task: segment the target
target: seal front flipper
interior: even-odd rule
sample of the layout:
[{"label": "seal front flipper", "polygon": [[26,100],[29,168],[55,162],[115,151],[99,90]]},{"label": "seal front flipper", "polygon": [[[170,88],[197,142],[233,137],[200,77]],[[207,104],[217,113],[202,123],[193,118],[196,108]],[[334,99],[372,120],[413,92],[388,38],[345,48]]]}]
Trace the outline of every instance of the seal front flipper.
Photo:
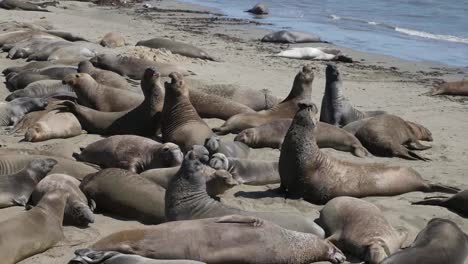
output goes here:
[{"label": "seal front flipper", "polygon": [[29,199],[23,195],[18,197],[17,197],[13,199],[13,203],[20,206],[26,207],[26,205]]},{"label": "seal front flipper", "polygon": [[260,227],[264,224],[264,220],[259,218],[255,217],[240,215],[229,215],[227,216],[221,217],[216,220],[216,223],[231,223],[250,224],[255,227]]}]

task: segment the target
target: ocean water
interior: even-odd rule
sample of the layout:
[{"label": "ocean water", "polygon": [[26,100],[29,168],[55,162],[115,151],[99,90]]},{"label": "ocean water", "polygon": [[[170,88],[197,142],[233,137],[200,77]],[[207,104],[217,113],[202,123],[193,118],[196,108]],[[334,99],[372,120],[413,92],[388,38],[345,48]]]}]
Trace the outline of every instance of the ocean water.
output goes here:
[{"label": "ocean water", "polygon": [[[261,21],[275,24],[271,28],[278,29],[287,28],[293,30],[315,33],[321,36],[325,40],[346,47],[362,51],[389,55],[409,60],[424,61],[433,61],[455,66],[468,66],[468,0],[287,0],[265,0],[264,2],[269,8],[270,14]],[[186,0],[184,1],[219,9],[229,16],[241,18],[252,18],[251,14],[243,12],[254,5],[259,1],[239,0]]]}]

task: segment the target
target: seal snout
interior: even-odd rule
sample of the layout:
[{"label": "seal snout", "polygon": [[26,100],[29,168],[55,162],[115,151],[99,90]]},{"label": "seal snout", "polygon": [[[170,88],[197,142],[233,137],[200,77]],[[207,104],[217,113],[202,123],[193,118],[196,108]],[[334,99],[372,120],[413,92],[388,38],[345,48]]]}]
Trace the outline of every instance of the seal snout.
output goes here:
[{"label": "seal snout", "polygon": [[162,157],[166,166],[171,167],[176,166],[181,164],[183,160],[183,154],[179,146],[175,144],[171,143],[166,143],[164,147],[163,148],[163,157]]}]

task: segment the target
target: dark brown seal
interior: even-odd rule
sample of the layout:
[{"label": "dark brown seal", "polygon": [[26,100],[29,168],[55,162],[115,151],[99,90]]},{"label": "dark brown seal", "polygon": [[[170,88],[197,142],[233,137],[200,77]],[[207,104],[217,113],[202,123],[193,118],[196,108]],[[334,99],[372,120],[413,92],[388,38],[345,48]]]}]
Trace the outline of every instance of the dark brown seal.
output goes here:
[{"label": "dark brown seal", "polygon": [[248,12],[257,15],[265,15],[269,14],[269,10],[266,5],[262,3],[258,3],[254,7],[244,12]]},{"label": "dark brown seal", "polygon": [[463,81],[445,82],[434,87],[433,92],[432,90],[432,95],[454,95],[467,96],[468,94],[468,80],[461,80]]},{"label": "dark brown seal", "polygon": [[468,219],[468,207],[466,206],[468,203],[468,190],[465,190],[459,193],[458,193],[453,196],[449,197],[443,196],[435,196],[427,197],[421,201],[411,203],[417,205],[429,205],[446,207],[448,209]]},{"label": "dark brown seal", "polygon": [[418,172],[410,168],[399,166],[376,163],[355,163],[336,159],[321,152],[316,143],[316,130],[317,121],[315,117],[317,110],[316,106],[312,104],[300,104],[300,109],[297,113],[289,129],[282,146],[279,162],[279,170],[281,178],[281,187],[289,195],[301,197],[310,202],[318,204],[323,204],[335,197],[342,196],[360,197],[373,196],[390,196],[415,191],[456,193],[460,189],[453,187],[432,183],[423,179]]}]

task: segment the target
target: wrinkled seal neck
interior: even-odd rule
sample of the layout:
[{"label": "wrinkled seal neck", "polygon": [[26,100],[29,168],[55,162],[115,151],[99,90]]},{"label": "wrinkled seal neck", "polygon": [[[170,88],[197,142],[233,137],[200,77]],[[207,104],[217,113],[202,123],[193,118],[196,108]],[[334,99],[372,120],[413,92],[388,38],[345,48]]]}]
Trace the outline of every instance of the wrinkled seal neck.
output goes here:
[{"label": "wrinkled seal neck", "polygon": [[309,99],[310,101],[312,90],[312,80],[310,83],[306,83],[301,80],[297,77],[295,78],[292,88],[288,96],[281,102],[285,102],[294,99],[302,100],[303,99]]},{"label": "wrinkled seal neck", "polygon": [[150,86],[149,89],[142,89],[144,94],[144,100],[142,104],[145,108],[151,109],[154,115],[158,110],[161,111],[161,102],[164,102],[165,94],[165,92],[159,80],[155,80],[157,81],[152,81],[141,85],[145,85]]}]

